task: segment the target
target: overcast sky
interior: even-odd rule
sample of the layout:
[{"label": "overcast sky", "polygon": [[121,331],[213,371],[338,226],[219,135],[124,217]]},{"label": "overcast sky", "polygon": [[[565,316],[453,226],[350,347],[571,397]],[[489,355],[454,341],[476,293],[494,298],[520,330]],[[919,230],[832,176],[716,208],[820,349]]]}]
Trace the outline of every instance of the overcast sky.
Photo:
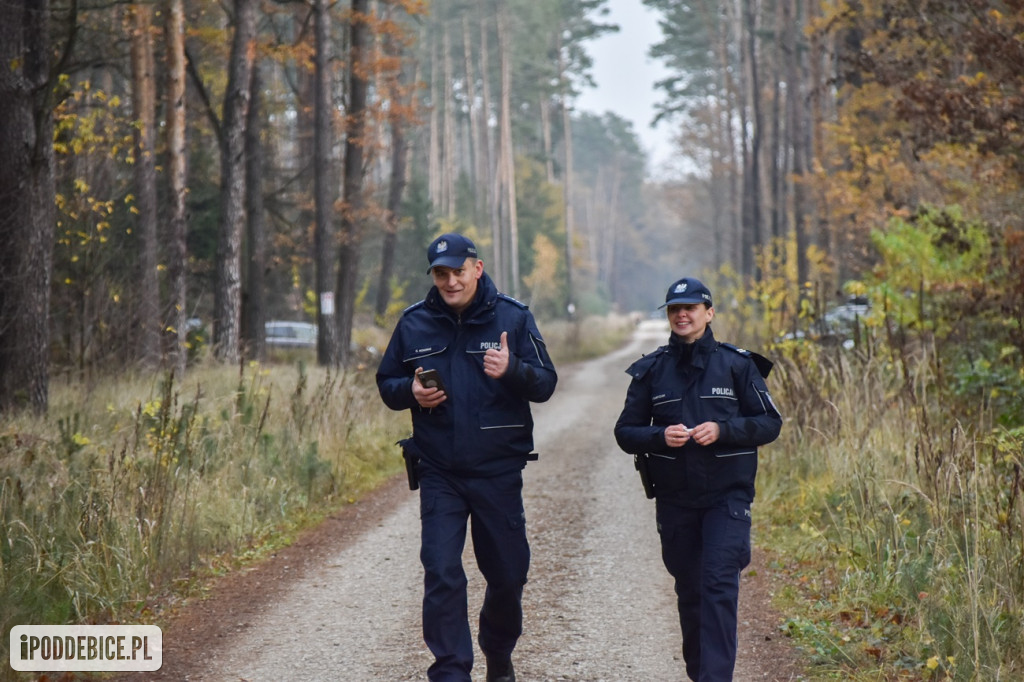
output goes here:
[{"label": "overcast sky", "polygon": [[600,21],[619,24],[620,31],[608,34],[587,44],[587,50],[594,60],[593,75],[598,87],[585,90],[577,99],[576,108],[598,114],[611,111],[633,122],[634,129],[649,157],[649,169],[658,176],[658,167],[669,158],[671,150],[669,127],[664,122],[652,129],[650,123],[655,114],[654,104],[663,97],[654,87],[654,83],[667,75],[661,63],[647,57],[648,48],[662,38],[657,22],[657,13],[645,7],[640,0],[608,0],[610,14]]}]

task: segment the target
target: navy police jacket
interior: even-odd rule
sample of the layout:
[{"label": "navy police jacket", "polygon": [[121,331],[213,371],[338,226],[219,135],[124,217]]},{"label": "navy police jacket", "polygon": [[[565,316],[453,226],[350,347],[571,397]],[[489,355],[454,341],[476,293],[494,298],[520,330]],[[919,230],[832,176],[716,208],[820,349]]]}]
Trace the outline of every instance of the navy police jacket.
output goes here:
[{"label": "navy police jacket", "polygon": [[[674,335],[668,344],[634,362],[627,370],[632,377],[623,409],[615,426],[615,435],[620,448],[629,453],[646,458],[648,475],[653,483],[655,497],[688,507],[703,507],[724,496],[753,501],[758,447],[776,439],[781,429],[782,419],[770,396],[765,381],[753,359],[769,362],[747,351],[716,342],[709,326],[703,337],[695,342],[690,359],[685,358],[682,340]],[[673,448],[666,444],[664,434],[666,426],[682,423],[689,427],[706,421],[716,421],[720,428],[720,439],[709,446],[702,446],[691,440],[681,447]]]},{"label": "navy police jacket", "polygon": [[[533,449],[533,423],[529,402],[544,402],[553,394],[558,378],[532,314],[525,305],[498,292],[486,272],[479,278],[476,298],[460,316],[445,304],[436,287],[432,287],[424,300],[407,308],[399,320],[375,377],[382,400],[391,410],[411,410],[414,436],[402,446],[427,465],[465,476],[491,476],[523,468]],[[447,399],[434,409],[421,408],[412,394],[412,383],[417,367],[439,370],[446,388]],[[500,347],[501,332],[508,332],[509,368],[499,380],[485,375],[482,362],[487,349]]]}]

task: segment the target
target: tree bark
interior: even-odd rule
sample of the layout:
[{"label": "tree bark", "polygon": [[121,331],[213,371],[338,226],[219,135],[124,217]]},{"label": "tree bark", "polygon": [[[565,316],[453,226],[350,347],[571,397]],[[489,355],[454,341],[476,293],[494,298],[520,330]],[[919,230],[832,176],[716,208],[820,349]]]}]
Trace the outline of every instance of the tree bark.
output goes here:
[{"label": "tree bark", "polygon": [[511,103],[511,49],[509,43],[507,9],[503,3],[498,7],[498,35],[501,82],[500,147],[499,157],[501,165],[501,173],[507,223],[509,281],[505,285],[512,296],[518,299],[519,295],[518,224],[516,198],[515,164],[511,125],[512,112]]},{"label": "tree bark", "polygon": [[251,76],[251,98],[245,133],[247,256],[246,261],[247,268],[243,318],[245,347],[248,358],[260,360],[265,359],[265,338],[266,304],[265,274],[267,267],[267,243],[263,201],[263,159],[261,93],[262,83],[259,65],[254,65]]},{"label": "tree bark", "polygon": [[329,366],[337,361],[337,329],[333,287],[334,279],[334,235],[332,230],[334,197],[331,158],[333,139],[331,119],[330,22],[327,0],[316,0],[314,6],[315,58],[314,97],[313,184],[314,188],[314,249],[317,307],[316,316],[318,328],[317,359],[320,366]]},{"label": "tree bark", "polygon": [[441,213],[448,217],[454,217],[456,211],[455,192],[455,179],[457,171],[457,154],[455,128],[454,74],[449,24],[446,20],[443,24],[442,42],[443,90],[444,91],[442,116],[443,132],[442,146]]},{"label": "tree bark", "polygon": [[506,284],[504,253],[501,242],[502,235],[500,213],[499,180],[501,173],[499,169],[500,153],[495,155],[491,139],[489,119],[491,110],[488,28],[487,16],[481,5],[480,10],[480,27],[481,43],[480,50],[481,72],[481,139],[480,144],[486,170],[483,180],[486,184],[487,205],[491,230],[493,263],[491,275],[499,288],[504,288]]},{"label": "tree bark", "polygon": [[[390,121],[391,129],[391,168],[389,189],[387,201],[381,265],[375,312],[378,324],[384,320],[391,297],[391,280],[393,275],[401,212],[401,202],[408,179],[407,175],[409,146],[406,134],[407,119],[404,111],[408,105],[407,85],[404,69],[400,69],[396,77],[392,95],[395,105],[391,109]],[[400,61],[403,56],[399,41],[389,39],[388,44],[393,55]]]},{"label": "tree bark", "polygon": [[442,158],[441,125],[441,81],[437,41],[431,33],[429,39],[429,49],[430,61],[429,72],[431,80],[430,85],[430,113],[428,135],[428,186],[429,196],[436,212],[442,212],[443,200],[442,170],[443,166]]},{"label": "tree bark", "polygon": [[184,39],[184,0],[167,0],[164,26],[167,58],[166,113],[169,196],[168,245],[168,267],[170,298],[168,326],[173,332],[173,348],[170,354],[172,367],[180,378],[184,373],[187,361],[187,221],[186,217],[187,203],[186,98],[186,73]]},{"label": "tree bark", "polygon": [[367,57],[369,30],[366,19],[369,0],[352,0],[352,15],[350,21],[349,97],[343,178],[343,205],[341,221],[339,268],[336,300],[338,304],[338,360],[343,366],[349,361],[358,279],[358,266],[362,235],[361,223],[364,217],[363,178],[366,141],[366,107],[368,91],[368,72]]},{"label": "tree bark", "polygon": [[223,110],[223,136],[221,154],[221,214],[218,232],[214,294],[214,355],[221,361],[238,362],[240,347],[241,287],[241,245],[245,216],[245,128],[250,100],[251,75],[255,54],[256,0],[234,0],[235,29],[228,68],[229,72]]},{"label": "tree bark", "polygon": [[574,233],[573,184],[574,169],[572,137],[571,110],[568,101],[570,90],[561,40],[561,34],[558,36],[558,66],[561,95],[564,143],[564,164],[563,193],[565,224],[565,247],[566,291],[565,310],[569,319],[573,319],[576,307],[573,271],[574,265]]},{"label": "tree bark", "polygon": [[763,243],[761,232],[761,149],[763,125],[757,52],[757,35],[756,16],[753,8],[754,0],[743,0],[743,26],[741,30],[743,50],[748,83],[747,93],[750,119],[750,140],[744,157],[743,180],[743,236],[742,271],[744,275],[756,278],[758,274],[755,261],[755,248]]},{"label": "tree bark", "polygon": [[786,0],[783,4],[783,24],[786,28],[786,70],[787,92],[786,96],[787,114],[787,126],[792,147],[793,209],[793,225],[796,247],[797,271],[797,283],[808,282],[810,275],[810,267],[808,251],[810,244],[807,226],[808,206],[805,174],[809,165],[807,131],[811,123],[804,115],[805,108],[802,104],[803,86],[805,82],[797,35],[797,4],[795,0]]},{"label": "tree bark", "polygon": [[156,141],[156,98],[154,53],[151,33],[153,7],[147,4],[135,4],[129,11],[131,43],[132,91],[133,114],[136,124],[133,130],[135,149],[134,175],[137,213],[138,259],[138,332],[136,352],[143,366],[152,369],[159,365],[161,356],[160,286],[158,272],[158,231],[155,145]]},{"label": "tree bark", "polygon": [[44,414],[48,405],[48,363],[50,346],[49,307],[56,217],[55,198],[52,103],[48,83],[49,63],[48,0],[0,3],[0,88],[0,200],[0,308],[0,414],[25,406]]},{"label": "tree bark", "polygon": [[465,79],[470,131],[470,145],[473,171],[475,175],[474,190],[474,221],[479,223],[485,219],[488,189],[487,153],[483,146],[485,137],[480,127],[486,126],[485,114],[477,104],[476,75],[473,65],[473,51],[468,13],[462,16]]}]

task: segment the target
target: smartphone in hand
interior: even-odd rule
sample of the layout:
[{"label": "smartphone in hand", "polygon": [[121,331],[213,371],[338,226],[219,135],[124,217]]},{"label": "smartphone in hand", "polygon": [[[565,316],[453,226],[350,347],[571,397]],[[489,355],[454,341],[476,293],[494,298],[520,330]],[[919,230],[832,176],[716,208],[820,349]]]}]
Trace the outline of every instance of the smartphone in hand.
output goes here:
[{"label": "smartphone in hand", "polygon": [[442,391],[448,392],[447,391],[440,374],[436,369],[428,369],[417,373],[417,379],[424,388],[436,388]]}]

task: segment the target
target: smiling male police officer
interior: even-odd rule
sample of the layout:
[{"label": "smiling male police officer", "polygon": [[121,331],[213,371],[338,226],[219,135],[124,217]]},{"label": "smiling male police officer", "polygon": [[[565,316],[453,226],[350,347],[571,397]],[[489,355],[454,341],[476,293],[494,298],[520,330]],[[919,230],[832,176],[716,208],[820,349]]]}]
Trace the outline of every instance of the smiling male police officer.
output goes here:
[{"label": "smiling male police officer", "polygon": [[710,290],[695,278],[683,278],[669,286],[664,304],[671,329],[669,343],[632,364],[626,371],[633,377],[614,433],[621,449],[635,456],[648,496],[656,499],[656,514],[664,564],[674,579],[683,638],[683,652],[688,676],[696,682],[726,682],[732,679],[737,647],[737,612],[740,571],[750,562],[750,512],[757,466],[757,447],[777,439],[782,421],[764,382],[772,363],[759,355],[716,341],[709,326],[714,314]]},{"label": "smiling male police officer", "polygon": [[[428,670],[429,680],[468,682],[473,663],[473,649],[467,610],[467,581],[461,560],[470,518],[475,558],[487,585],[480,616],[478,641],[487,661],[487,682],[515,682],[511,654],[522,631],[522,596],[530,560],[522,496],[523,468],[533,458],[533,424],[529,403],[547,401],[555,389],[557,375],[528,307],[498,292],[482,265],[472,240],[449,232],[432,241],[427,254],[434,285],[423,300],[404,311],[375,375],[381,397],[390,409],[412,411],[413,436],[402,443],[410,474],[410,485],[420,489],[421,559],[425,572],[423,611],[424,640],[436,659]],[[437,370],[443,388],[425,386],[416,378],[423,370]]]}]

